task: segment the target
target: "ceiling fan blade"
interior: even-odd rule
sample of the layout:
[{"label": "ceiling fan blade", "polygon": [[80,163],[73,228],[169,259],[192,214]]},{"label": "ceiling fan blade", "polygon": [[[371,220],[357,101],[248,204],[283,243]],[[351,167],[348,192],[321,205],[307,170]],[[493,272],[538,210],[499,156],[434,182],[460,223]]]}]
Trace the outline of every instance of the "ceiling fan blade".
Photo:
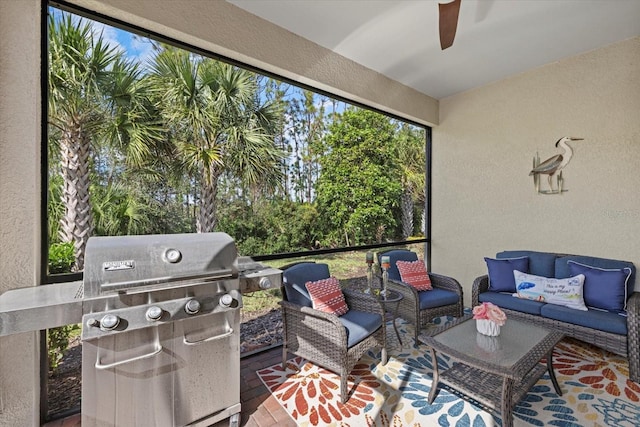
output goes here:
[{"label": "ceiling fan blade", "polygon": [[452,45],[455,37],[461,0],[453,0],[451,3],[439,4],[439,26],[441,49],[444,50]]}]

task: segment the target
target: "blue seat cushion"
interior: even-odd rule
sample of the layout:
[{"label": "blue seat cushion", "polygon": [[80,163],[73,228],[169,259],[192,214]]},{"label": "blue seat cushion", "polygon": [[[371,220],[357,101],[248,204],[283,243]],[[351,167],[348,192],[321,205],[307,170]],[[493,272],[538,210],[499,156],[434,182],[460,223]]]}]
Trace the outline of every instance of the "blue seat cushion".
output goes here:
[{"label": "blue seat cushion", "polygon": [[349,310],[347,313],[339,317],[341,323],[345,326],[347,333],[347,347],[350,348],[369,336],[382,326],[382,316],[379,314],[364,312],[353,310]]},{"label": "blue seat cushion", "polygon": [[459,297],[457,293],[443,289],[435,288],[431,290],[418,292],[419,304],[420,310],[455,304],[459,302]]},{"label": "blue seat cushion", "polygon": [[287,301],[301,306],[312,307],[312,302],[305,285],[308,281],[315,281],[328,278],[330,277],[329,269],[327,264],[321,263],[304,262],[292,266],[283,271],[283,283],[286,295]]},{"label": "blue seat cushion", "polygon": [[504,251],[496,254],[496,258],[500,259],[509,258],[529,257],[528,273],[539,276],[553,278],[555,271],[555,262],[557,255],[553,253],[522,250],[513,250],[509,251]]},{"label": "blue seat cushion", "polygon": [[[489,291],[479,294],[479,302],[490,302],[502,308],[521,312],[536,315],[540,315],[541,309],[545,304],[537,301],[513,297],[511,293],[502,293]],[[577,311],[574,310],[574,316]]]},{"label": "blue seat cushion", "polygon": [[419,259],[416,253],[412,251],[400,249],[392,250],[378,255],[378,264],[382,256],[389,256],[390,262],[390,266],[388,271],[389,279],[397,281],[401,281],[401,277],[396,264],[396,261],[400,260],[403,261],[415,261]]},{"label": "blue seat cushion", "polygon": [[581,311],[577,316],[575,310],[567,307],[551,304],[545,304],[541,310],[541,315],[544,317],[564,322],[582,326],[606,332],[622,335],[627,335],[627,317],[614,312],[599,310],[590,308],[587,312]]}]

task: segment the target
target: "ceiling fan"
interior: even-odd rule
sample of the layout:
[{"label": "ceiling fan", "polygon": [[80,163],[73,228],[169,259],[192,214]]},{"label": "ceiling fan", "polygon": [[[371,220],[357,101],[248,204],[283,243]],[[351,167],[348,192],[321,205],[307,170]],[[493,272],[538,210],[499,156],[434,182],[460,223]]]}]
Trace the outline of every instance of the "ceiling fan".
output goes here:
[{"label": "ceiling fan", "polygon": [[455,37],[461,0],[454,0],[448,3],[439,3],[439,22],[440,42],[442,50],[446,49],[452,45]]}]

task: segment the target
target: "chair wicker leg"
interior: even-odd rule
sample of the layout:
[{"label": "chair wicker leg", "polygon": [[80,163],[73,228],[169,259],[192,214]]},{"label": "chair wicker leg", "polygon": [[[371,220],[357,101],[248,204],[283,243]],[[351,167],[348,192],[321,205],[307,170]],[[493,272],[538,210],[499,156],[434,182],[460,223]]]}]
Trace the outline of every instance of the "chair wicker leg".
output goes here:
[{"label": "chair wicker leg", "polygon": [[341,403],[344,403],[343,404],[347,401],[347,397],[348,393],[347,386],[348,373],[341,373],[340,376],[340,389]]},{"label": "chair wicker leg", "polygon": [[282,365],[283,369],[286,369],[287,351],[287,349],[286,342],[283,342],[282,347]]},{"label": "chair wicker leg", "polygon": [[639,349],[638,347],[632,348],[631,344],[630,342],[630,347],[628,352],[629,372],[629,379],[634,382],[640,384],[640,361],[638,357],[638,353]]}]

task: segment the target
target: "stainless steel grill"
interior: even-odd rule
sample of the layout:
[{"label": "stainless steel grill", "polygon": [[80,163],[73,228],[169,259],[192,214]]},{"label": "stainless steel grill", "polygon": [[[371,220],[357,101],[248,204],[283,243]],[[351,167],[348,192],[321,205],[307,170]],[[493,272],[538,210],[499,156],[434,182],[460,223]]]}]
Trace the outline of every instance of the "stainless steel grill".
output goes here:
[{"label": "stainless steel grill", "polygon": [[86,249],[84,283],[47,286],[10,291],[0,296],[0,335],[82,322],[82,426],[208,426],[229,417],[231,425],[238,425],[240,411],[239,355],[241,293],[281,286],[281,270],[266,267],[248,258],[238,258],[234,241],[225,233],[131,236],[90,238]]}]

